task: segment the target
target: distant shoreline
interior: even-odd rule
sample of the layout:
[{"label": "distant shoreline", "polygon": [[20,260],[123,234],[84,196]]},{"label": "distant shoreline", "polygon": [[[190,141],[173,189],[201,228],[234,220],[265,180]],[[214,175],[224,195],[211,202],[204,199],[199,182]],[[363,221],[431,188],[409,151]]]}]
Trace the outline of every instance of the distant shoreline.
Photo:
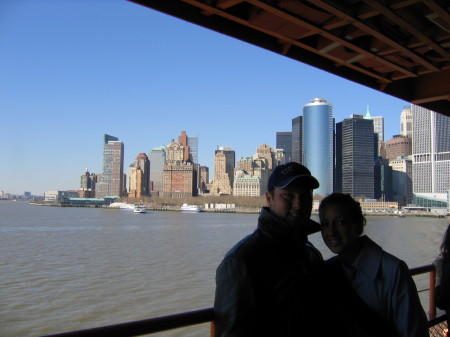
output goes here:
[{"label": "distant shoreline", "polygon": [[[365,217],[376,216],[408,217],[412,216],[417,217],[425,217],[446,218],[450,218],[449,215],[443,215],[427,213],[403,213],[400,215],[392,213],[380,212],[363,212]],[[249,214],[259,214],[261,208],[254,208],[236,207],[229,209],[203,209],[202,212],[205,213],[226,213]],[[120,208],[103,207],[92,205],[73,205],[55,204],[51,204],[37,203],[31,202],[28,204],[35,206],[65,207],[99,208],[114,210],[120,210]],[[181,204],[174,206],[146,206],[147,210],[152,211],[172,211],[179,212],[180,210]],[[318,212],[313,211],[311,215],[318,215]]]}]

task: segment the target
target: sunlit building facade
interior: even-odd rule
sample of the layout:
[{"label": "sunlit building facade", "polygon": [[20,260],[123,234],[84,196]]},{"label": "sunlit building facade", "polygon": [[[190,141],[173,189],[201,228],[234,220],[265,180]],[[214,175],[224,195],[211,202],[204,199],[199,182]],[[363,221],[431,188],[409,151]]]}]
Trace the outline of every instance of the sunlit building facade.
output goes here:
[{"label": "sunlit building facade", "polygon": [[332,104],[321,98],[314,98],[311,103],[304,105],[303,110],[303,162],[318,180],[320,184],[319,188],[313,192],[324,196],[333,193],[334,165],[334,124]]}]

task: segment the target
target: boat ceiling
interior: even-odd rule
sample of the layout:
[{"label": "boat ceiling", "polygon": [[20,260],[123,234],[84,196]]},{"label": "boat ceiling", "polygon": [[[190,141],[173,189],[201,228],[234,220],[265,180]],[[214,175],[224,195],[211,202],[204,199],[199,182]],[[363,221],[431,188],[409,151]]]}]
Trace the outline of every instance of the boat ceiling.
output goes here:
[{"label": "boat ceiling", "polygon": [[450,117],[450,1],[444,0],[310,0],[306,1],[294,0],[134,0],[134,2],[247,42],[385,93],[446,115]]}]

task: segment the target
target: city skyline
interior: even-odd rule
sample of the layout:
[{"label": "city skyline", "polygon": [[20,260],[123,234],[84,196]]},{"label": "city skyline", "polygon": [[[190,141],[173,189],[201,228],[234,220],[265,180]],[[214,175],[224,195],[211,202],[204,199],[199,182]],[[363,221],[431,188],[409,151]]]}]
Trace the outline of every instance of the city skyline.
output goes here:
[{"label": "city skyline", "polygon": [[[0,190],[18,195],[30,190],[33,195],[41,195],[50,189],[70,190],[79,188],[81,176],[87,167],[91,173],[102,173],[102,134],[113,134],[125,144],[125,166],[129,165],[139,153],[149,153],[152,148],[165,145],[183,129],[198,140],[198,162],[212,171],[216,146],[230,146],[236,151],[236,159],[254,154],[254,149],[264,143],[275,148],[277,132],[290,131],[292,119],[302,114],[301,107],[316,97],[322,97],[332,104],[334,116],[337,122],[354,114],[364,114],[368,104],[373,115],[385,117],[385,141],[400,133],[400,112],[408,103],[292,60],[237,40],[123,0],[81,2],[44,0],[39,2],[5,0],[0,7],[5,16],[0,32],[2,75],[0,82],[0,109],[4,118],[2,134],[8,145],[0,150],[2,160]],[[181,54],[170,41],[187,46]]]}]

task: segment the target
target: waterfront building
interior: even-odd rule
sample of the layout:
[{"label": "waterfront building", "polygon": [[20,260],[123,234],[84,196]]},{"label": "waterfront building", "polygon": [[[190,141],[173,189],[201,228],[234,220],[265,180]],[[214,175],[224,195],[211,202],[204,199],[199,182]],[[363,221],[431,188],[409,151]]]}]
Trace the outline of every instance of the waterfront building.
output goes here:
[{"label": "waterfront building", "polygon": [[195,196],[197,195],[196,182],[195,178],[196,174],[194,165],[191,162],[183,163],[170,162],[165,164],[163,174],[163,197],[179,198]]},{"label": "waterfront building", "polygon": [[292,125],[291,156],[291,160],[298,163],[303,164],[303,116],[299,116],[292,119]]},{"label": "waterfront building", "polygon": [[412,203],[412,160],[408,157],[401,157],[389,160],[389,164],[392,168],[392,189],[393,201],[397,201],[401,206],[405,206]]},{"label": "waterfront building", "polygon": [[354,115],[336,124],[336,191],[350,194],[354,197],[364,196],[366,198],[374,198],[374,173],[373,120],[369,119],[364,119],[362,115]]},{"label": "waterfront building", "polygon": [[[233,195],[238,196],[259,196],[265,193],[267,188],[268,178],[270,174],[269,163],[267,156],[268,151],[260,151],[266,148],[262,146],[257,149],[257,153],[252,157],[241,158],[238,162],[235,171],[233,190]],[[275,158],[276,152],[270,151],[272,157],[269,158]],[[259,152],[263,156],[258,156]]]},{"label": "waterfront building", "polygon": [[[214,195],[231,195],[232,191],[232,182],[234,182],[234,176],[231,180],[229,173],[229,164],[230,156],[227,157],[227,155],[224,151],[216,150],[214,162],[214,177],[210,193]],[[230,155],[230,151],[228,150],[228,155]],[[233,177],[234,175],[234,166],[233,168]]]},{"label": "waterfront building", "polygon": [[233,196],[244,196],[257,197],[263,194],[261,186],[261,180],[259,177],[255,176],[251,173],[240,170],[235,171],[235,176],[233,190]]},{"label": "waterfront building", "polygon": [[313,192],[324,196],[333,193],[334,175],[334,124],[332,104],[321,98],[315,98],[309,103],[303,106],[303,163],[313,174],[318,180],[320,184],[319,188]]},{"label": "waterfront building", "polygon": [[107,196],[113,196],[122,197],[124,190],[124,175],[123,171],[124,157],[124,144],[115,137],[105,134],[104,136],[103,159],[103,172],[101,178],[101,185],[97,184],[96,193],[96,197],[101,198]]},{"label": "waterfront building", "polygon": [[132,166],[129,175],[128,198],[139,198],[150,195],[150,188],[149,184],[150,180],[150,163],[148,158],[145,153],[139,153],[134,162]]},{"label": "waterfront building", "polygon": [[232,194],[232,189],[234,181],[235,155],[235,151],[230,147],[218,147],[215,152],[214,169],[214,179],[212,184],[211,193],[217,195]]},{"label": "waterfront building", "polygon": [[292,131],[290,132],[277,132],[276,135],[276,148],[279,149],[283,149],[284,151],[284,163],[292,161]]},{"label": "waterfront building", "polygon": [[401,135],[407,137],[412,138],[413,131],[412,130],[412,116],[411,107],[409,106],[405,106],[402,111],[400,117],[400,129]]},{"label": "waterfront building", "polygon": [[76,198],[80,195],[78,195],[78,191],[65,191],[54,190],[44,193],[44,202],[49,203],[60,203],[65,201],[69,198]]},{"label": "waterfront building", "polygon": [[412,154],[412,139],[406,136],[398,135],[394,135],[392,139],[388,140],[385,144],[385,157],[383,158],[390,159],[394,159],[398,157],[406,157]]},{"label": "waterfront building", "polygon": [[90,174],[87,168],[86,169],[85,173],[81,176],[80,183],[79,197],[82,198],[93,198],[95,197],[95,193],[97,180],[97,175],[93,174]]},{"label": "waterfront building", "polygon": [[[179,142],[176,142],[172,139],[171,143],[166,146],[166,162],[164,166],[162,179],[163,185],[162,193],[164,197],[171,197],[178,198],[194,196],[198,194],[197,182],[198,170],[198,165],[194,165],[190,160],[190,156],[188,151],[186,151],[187,146],[186,147]],[[187,137],[184,131],[178,139],[187,144]]]},{"label": "waterfront building", "polygon": [[[427,198],[439,198],[438,195],[445,196],[450,189],[450,117],[443,115],[416,105],[411,106],[413,125],[412,147],[413,165],[413,197],[416,202],[421,202]],[[443,200],[448,198],[444,197]]]},{"label": "waterfront building", "polygon": [[166,161],[166,155],[165,146],[160,146],[152,149],[149,154],[150,168],[150,191],[151,195],[159,196],[163,190],[163,175],[164,165]]}]

